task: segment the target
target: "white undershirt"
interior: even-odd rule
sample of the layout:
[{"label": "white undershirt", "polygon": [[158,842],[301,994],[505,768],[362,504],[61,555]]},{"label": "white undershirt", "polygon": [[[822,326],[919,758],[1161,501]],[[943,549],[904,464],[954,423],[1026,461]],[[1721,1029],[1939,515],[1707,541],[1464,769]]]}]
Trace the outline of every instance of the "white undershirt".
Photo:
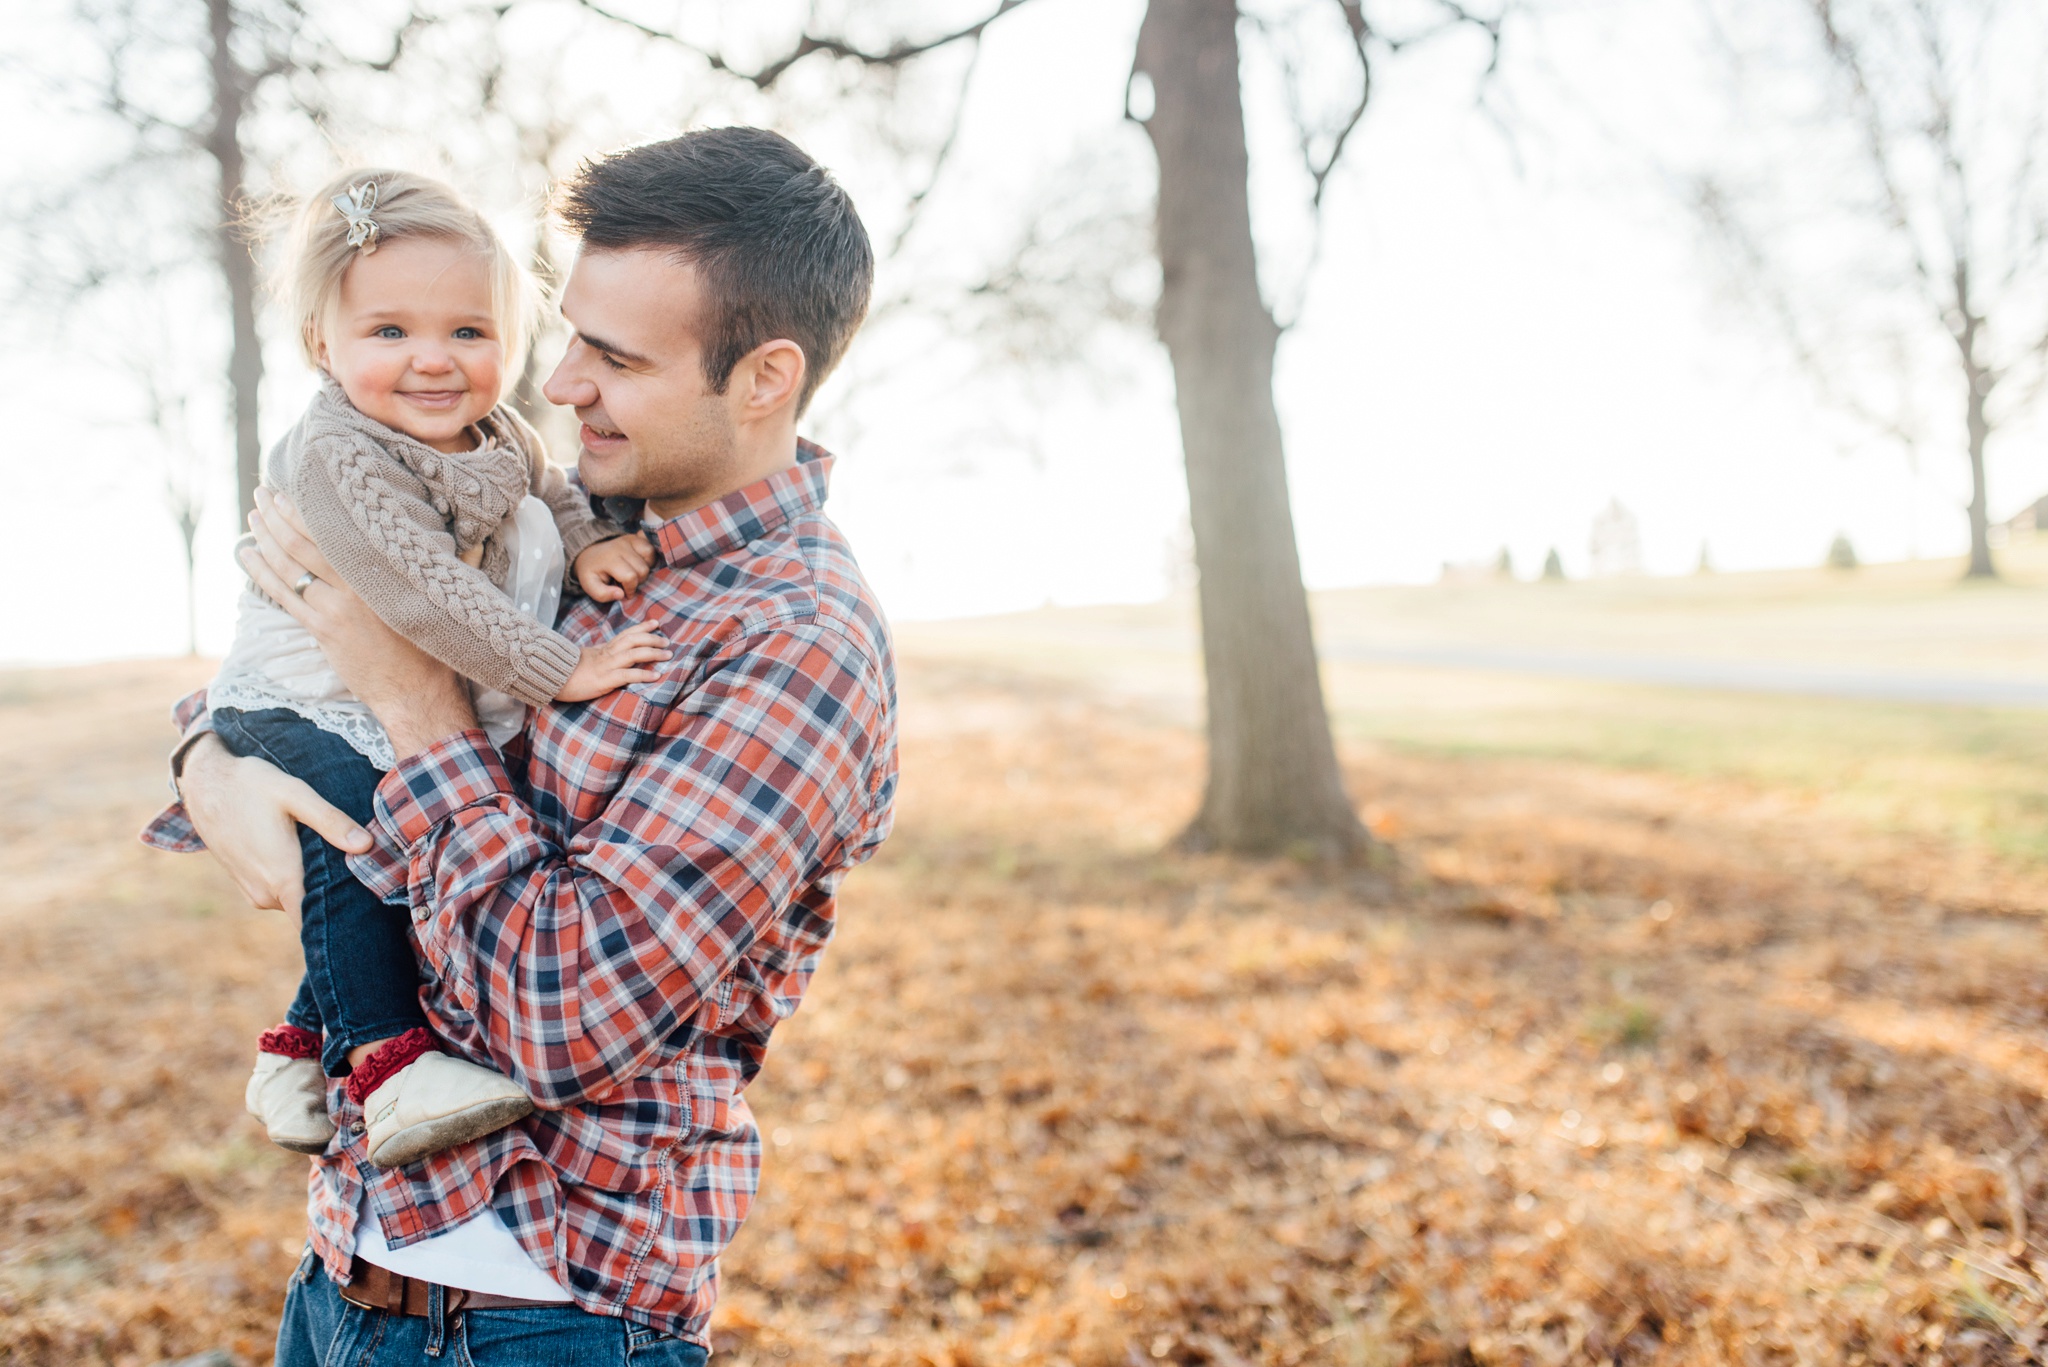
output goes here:
[{"label": "white undershirt", "polygon": [[388,1247],[366,1195],[358,1213],[355,1254],[368,1262],[401,1275],[450,1287],[529,1300],[567,1303],[573,1298],[539,1266],[488,1204],[473,1218],[398,1250]]}]

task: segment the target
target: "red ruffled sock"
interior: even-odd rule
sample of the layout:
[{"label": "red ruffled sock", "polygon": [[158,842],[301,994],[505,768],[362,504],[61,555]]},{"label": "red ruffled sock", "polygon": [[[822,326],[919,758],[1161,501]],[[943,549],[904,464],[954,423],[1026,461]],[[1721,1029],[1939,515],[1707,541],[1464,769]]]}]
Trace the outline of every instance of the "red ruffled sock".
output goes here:
[{"label": "red ruffled sock", "polygon": [[286,1023],[281,1023],[263,1032],[259,1039],[259,1052],[295,1059],[319,1059],[322,1047],[322,1038],[320,1034]]},{"label": "red ruffled sock", "polygon": [[361,1106],[376,1088],[423,1055],[437,1051],[428,1031],[423,1028],[414,1028],[380,1045],[351,1071],[346,1082],[346,1091],[351,1101]]}]

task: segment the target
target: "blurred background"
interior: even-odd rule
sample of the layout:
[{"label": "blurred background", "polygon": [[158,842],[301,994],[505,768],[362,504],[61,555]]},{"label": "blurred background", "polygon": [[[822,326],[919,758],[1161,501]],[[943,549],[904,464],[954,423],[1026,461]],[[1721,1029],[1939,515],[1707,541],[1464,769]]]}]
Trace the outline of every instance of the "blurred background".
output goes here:
[{"label": "blurred background", "polygon": [[[755,1094],[771,1160],[762,1205],[730,1257],[719,1347],[737,1361],[1180,1363],[2030,1361],[2043,1340],[2044,910],[2048,884],[2048,11],[2033,0],[844,0],[14,0],[0,45],[0,387],[12,528],[0,542],[0,862],[12,891],[0,918],[0,1363],[260,1361],[298,1238],[300,1169],[237,1115],[247,1042],[289,995],[297,945],[201,861],[144,855],[131,836],[160,798],[167,709],[228,642],[247,472],[313,391],[247,224],[347,164],[396,164],[446,175],[551,275],[572,252],[543,216],[547,189],[591,153],[709,123],[756,122],[789,133],[853,192],[881,257],[874,313],[806,424],[839,457],[831,506],[900,632],[906,767],[900,835],[848,888],[846,932]],[[563,340],[552,327],[519,395],[568,460],[574,432],[535,395]],[[1192,301],[1226,308],[1228,345],[1174,331]],[[1287,796],[1233,808],[1246,773]]]}]

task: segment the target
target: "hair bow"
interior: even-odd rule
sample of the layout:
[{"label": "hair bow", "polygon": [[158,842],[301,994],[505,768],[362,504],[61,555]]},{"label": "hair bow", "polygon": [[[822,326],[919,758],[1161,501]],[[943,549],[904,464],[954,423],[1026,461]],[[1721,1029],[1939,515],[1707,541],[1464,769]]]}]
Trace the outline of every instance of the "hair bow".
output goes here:
[{"label": "hair bow", "polygon": [[379,226],[370,215],[377,203],[378,189],[375,181],[349,187],[346,194],[332,197],[331,202],[348,223],[348,243],[351,247],[362,248],[366,255],[374,251]]}]

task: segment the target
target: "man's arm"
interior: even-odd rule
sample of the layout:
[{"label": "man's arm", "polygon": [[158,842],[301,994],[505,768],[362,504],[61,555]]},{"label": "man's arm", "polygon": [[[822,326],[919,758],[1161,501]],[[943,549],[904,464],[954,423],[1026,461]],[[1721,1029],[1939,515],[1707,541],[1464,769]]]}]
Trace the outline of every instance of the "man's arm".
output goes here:
[{"label": "man's arm", "polygon": [[377,838],[402,856],[421,945],[458,1004],[476,1020],[496,1060],[542,1107],[557,1109],[602,1096],[633,1075],[687,1023],[716,1024],[703,1014],[734,967],[820,871],[855,864],[883,834],[886,707],[873,664],[835,630],[803,623],[739,642],[710,666],[711,674],[648,734],[633,729],[644,703],[623,693],[591,705],[615,710],[622,754],[578,757],[595,766],[620,758],[627,769],[602,811],[561,845],[516,791],[496,752],[478,732],[446,738],[400,764],[378,790]]}]

